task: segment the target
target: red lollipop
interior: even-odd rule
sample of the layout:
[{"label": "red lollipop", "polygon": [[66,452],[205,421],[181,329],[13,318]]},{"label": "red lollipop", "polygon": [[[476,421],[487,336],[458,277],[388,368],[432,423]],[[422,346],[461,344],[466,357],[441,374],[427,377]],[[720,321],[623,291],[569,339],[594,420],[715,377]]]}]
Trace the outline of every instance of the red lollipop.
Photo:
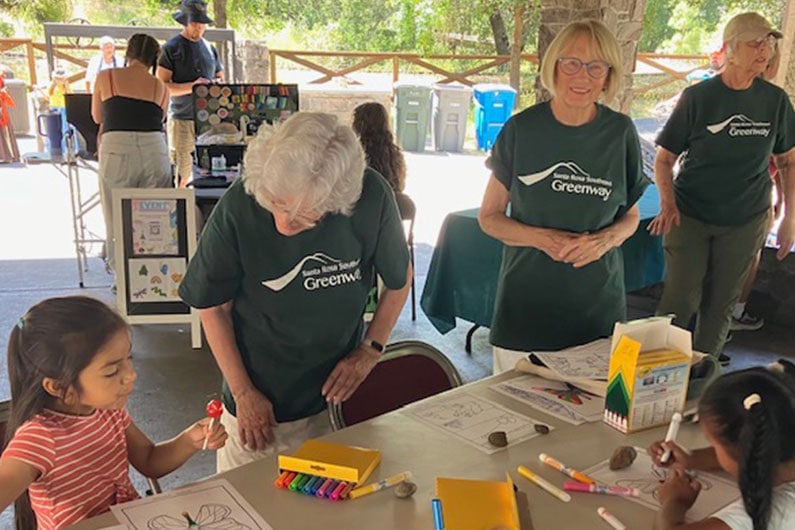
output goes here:
[{"label": "red lollipop", "polygon": [[215,421],[220,419],[223,411],[223,406],[221,401],[214,399],[208,402],[206,409],[207,415],[211,418],[210,422],[204,442],[202,449],[206,451],[208,441],[209,433],[213,428]]}]

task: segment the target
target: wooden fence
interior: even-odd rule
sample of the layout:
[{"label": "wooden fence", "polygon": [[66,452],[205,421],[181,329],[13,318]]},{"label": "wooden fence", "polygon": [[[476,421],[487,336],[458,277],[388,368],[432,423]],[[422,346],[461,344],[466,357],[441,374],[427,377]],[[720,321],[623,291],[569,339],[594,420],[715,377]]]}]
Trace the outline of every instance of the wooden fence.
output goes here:
[{"label": "wooden fence", "polygon": [[[310,84],[321,84],[337,78],[345,79],[349,84],[357,85],[361,82],[346,76],[355,72],[363,71],[380,63],[391,63],[393,84],[399,82],[401,74],[406,73],[405,66],[425,70],[438,77],[436,82],[443,84],[454,82],[470,85],[476,82],[473,78],[510,63],[510,55],[461,55],[453,54],[423,55],[411,53],[314,51],[288,50],[269,50],[270,83],[278,82],[278,63],[285,61],[318,73],[320,77],[310,80]],[[639,94],[685,79],[690,72],[708,67],[705,55],[680,55],[649,53],[639,53],[636,61],[652,68],[664,78],[650,84],[633,87],[633,93]],[[37,85],[36,58],[47,53],[45,44],[28,39],[0,38],[0,57],[9,52],[25,54],[31,86]],[[59,44],[54,46],[53,52],[56,58],[77,67],[77,71],[69,77],[70,82],[78,81],[84,77],[87,60],[80,55],[85,53],[86,47],[71,44]],[[538,65],[538,57],[534,54],[521,54],[521,62]],[[343,67],[323,65],[323,61],[329,62],[354,61],[352,65]],[[463,65],[461,70],[440,66],[431,61],[442,61],[446,65],[459,63]],[[664,62],[676,61],[677,68]],[[473,62],[480,63],[472,67]]]}]

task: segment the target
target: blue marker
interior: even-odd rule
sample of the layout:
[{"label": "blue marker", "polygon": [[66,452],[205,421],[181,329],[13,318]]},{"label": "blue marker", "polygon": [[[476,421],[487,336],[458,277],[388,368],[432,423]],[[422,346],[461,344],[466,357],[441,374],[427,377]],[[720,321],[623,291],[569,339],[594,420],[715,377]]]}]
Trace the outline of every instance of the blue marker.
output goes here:
[{"label": "blue marker", "polygon": [[434,498],[432,501],[432,508],[434,520],[434,530],[444,530],[445,527],[444,524],[441,501],[440,499]]}]

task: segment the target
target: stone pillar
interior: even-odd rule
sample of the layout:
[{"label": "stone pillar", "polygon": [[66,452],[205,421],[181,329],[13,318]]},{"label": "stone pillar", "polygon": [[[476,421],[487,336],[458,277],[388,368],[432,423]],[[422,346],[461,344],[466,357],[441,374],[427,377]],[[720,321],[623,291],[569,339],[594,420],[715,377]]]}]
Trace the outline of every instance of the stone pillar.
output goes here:
[{"label": "stone pillar", "polygon": [[261,40],[246,39],[236,40],[235,69],[238,83],[265,84],[269,83],[269,58],[267,44]]},{"label": "stone pillar", "polygon": [[[621,90],[614,101],[605,101],[604,103],[623,112],[629,112],[632,101],[632,74],[634,70],[638,44],[641,36],[644,11],[646,0],[542,0],[542,15],[538,41],[539,56],[542,60],[549,45],[556,35],[570,22],[586,18],[601,20],[616,36],[621,48],[625,77]],[[538,84],[537,101],[549,99],[549,94]]]}]

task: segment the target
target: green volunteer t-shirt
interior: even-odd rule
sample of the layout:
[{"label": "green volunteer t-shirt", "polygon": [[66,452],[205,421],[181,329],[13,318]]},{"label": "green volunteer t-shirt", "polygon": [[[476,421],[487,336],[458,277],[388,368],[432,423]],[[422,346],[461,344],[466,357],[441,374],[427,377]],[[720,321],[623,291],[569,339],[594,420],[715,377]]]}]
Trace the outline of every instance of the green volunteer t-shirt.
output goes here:
[{"label": "green volunteer t-shirt", "polygon": [[[389,289],[398,289],[405,285],[409,254],[393,193],[383,176],[369,169],[365,171],[362,194],[351,216],[329,215],[315,228],[289,237],[281,235],[275,228],[273,216],[246,193],[241,181],[233,184],[219,202],[203,231],[196,254],[191,260],[179,290],[182,299],[192,307],[207,308],[233,300],[234,332],[244,365],[254,385],[272,402],[277,422],[292,421],[320,412],[326,405],[321,393],[321,387],[337,362],[354,349],[362,338],[362,317],[375,270]],[[222,401],[234,415],[236,408],[228,386],[224,380]]]},{"label": "green volunteer t-shirt", "polygon": [[[597,117],[587,124],[576,127],[566,126],[555,119],[548,101],[529,108],[507,121],[494,146],[489,164],[495,176],[510,192],[510,217],[526,225],[582,233],[595,231],[610,225],[637,201],[649,182],[643,175],[639,139],[630,118],[601,105],[597,106]],[[514,350],[555,350],[593,340],[611,334],[614,322],[626,319],[623,261],[620,249],[612,249],[598,261],[576,270],[569,264],[554,261],[539,249],[505,245],[499,279],[490,338],[493,345]]]},{"label": "green volunteer t-shirt", "polygon": [[681,213],[706,223],[721,226],[734,226],[744,224],[771,207],[771,181],[769,171],[769,160],[771,153],[782,154],[795,147],[795,114],[786,93],[779,87],[757,78],[747,90],[734,90],[725,85],[719,75],[685,90],[671,116],[655,142],[675,154],[682,154],[679,172],[673,184],[677,205]]}]

